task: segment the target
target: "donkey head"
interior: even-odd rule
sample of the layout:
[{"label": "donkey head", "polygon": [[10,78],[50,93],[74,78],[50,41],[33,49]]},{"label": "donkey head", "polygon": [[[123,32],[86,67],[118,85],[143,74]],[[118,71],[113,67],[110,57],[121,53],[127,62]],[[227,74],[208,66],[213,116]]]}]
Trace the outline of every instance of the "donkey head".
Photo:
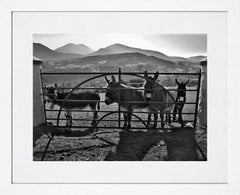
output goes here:
[{"label": "donkey head", "polygon": [[54,106],[55,105],[58,93],[57,89],[57,85],[56,82],[54,86],[51,86],[46,89],[46,92],[47,102],[50,103],[50,108],[51,110]]},{"label": "donkey head", "polygon": [[189,78],[185,83],[181,82],[181,84],[176,78],[175,80],[178,86],[177,89],[178,89],[177,94],[177,100],[175,101],[180,102],[185,102],[186,100],[186,87],[187,83],[191,80]]},{"label": "donkey head", "polygon": [[143,86],[144,86],[144,95],[146,100],[148,101],[152,99],[154,91],[154,88],[156,88],[155,85],[155,83],[158,77],[159,73],[157,72],[155,73],[153,77],[149,76],[147,72],[146,70],[144,74],[145,82]]},{"label": "donkey head", "polygon": [[105,79],[107,83],[106,91],[105,96],[105,102],[107,105],[111,104],[115,102],[118,102],[119,96],[119,90],[120,84],[112,74],[111,78],[111,82],[106,76]]}]

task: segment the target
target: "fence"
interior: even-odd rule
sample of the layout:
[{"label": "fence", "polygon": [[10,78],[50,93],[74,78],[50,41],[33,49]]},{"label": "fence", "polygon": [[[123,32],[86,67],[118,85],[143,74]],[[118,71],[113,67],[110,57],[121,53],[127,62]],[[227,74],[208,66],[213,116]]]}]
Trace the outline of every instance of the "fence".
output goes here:
[{"label": "fence", "polygon": [[[48,72],[40,72],[41,81],[43,94],[43,100],[45,103],[44,96],[49,94],[46,94],[45,92],[47,88],[44,77],[48,77],[68,75],[72,76],[77,75],[81,77],[88,75],[91,77],[89,78],[83,79],[74,87],[58,87],[58,90],[70,90],[67,96],[64,98],[62,106],[58,109],[48,109],[44,103],[45,122],[51,122],[55,120],[54,127],[59,128],[66,128],[66,125],[60,124],[60,121],[64,121],[69,120],[65,118],[61,118],[61,114],[64,106],[67,102],[74,101],[70,99],[72,94],[78,90],[94,90],[95,92],[102,91],[106,90],[106,88],[101,86],[96,87],[95,80],[111,75],[118,75],[118,81],[122,82],[123,76],[131,76],[139,78],[143,80],[144,78],[144,73],[136,72],[121,72],[120,67],[118,72],[62,72],[58,73]],[[194,85],[185,90],[188,93],[195,93],[195,96],[190,96],[193,101],[187,101],[183,103],[187,106],[192,104],[192,111],[184,112],[181,114],[184,116],[192,116],[192,120],[184,120],[185,123],[191,123],[193,129],[196,128],[197,120],[198,108],[200,91],[201,79],[201,69],[199,72],[191,73],[159,73],[160,76],[169,78],[184,77],[185,79],[191,77],[192,83],[194,80]],[[94,127],[90,125],[74,125],[70,128],[102,128],[108,129],[115,128],[121,128],[123,120],[120,115],[128,111],[121,110],[121,106],[118,106],[122,103],[121,98],[121,91],[124,89],[119,88],[119,100],[117,108],[112,110],[108,108],[105,110],[91,111],[80,109],[71,110],[84,115],[87,112],[98,112],[103,114],[97,121]],[[147,129],[147,124],[142,115],[144,114],[148,115],[150,113],[147,111],[135,111],[131,114],[138,120],[132,120],[132,122],[137,122],[139,125],[131,127],[134,129]],[[43,154],[41,160],[44,160],[49,145],[56,133],[52,133],[46,146]],[[164,128],[160,127],[156,128],[162,130],[183,129],[183,127],[165,126]],[[166,87],[166,91],[170,94],[179,90],[174,87],[173,89],[170,84],[170,86]],[[107,125],[103,126],[99,125],[100,122],[108,122],[112,123],[117,122],[117,126],[111,126]],[[94,86],[88,87],[84,87],[84,84],[94,80]],[[86,118],[81,119],[75,118],[72,120],[83,122],[90,121]],[[204,159],[206,160],[206,156],[201,149],[197,143],[197,146]],[[96,102],[106,107],[104,102],[101,98],[100,100]],[[57,112],[57,116],[53,117],[48,116],[53,112]],[[118,115],[111,119],[104,119],[113,115]],[[156,103],[163,104],[167,102],[150,102],[152,103]],[[131,101],[131,103],[142,103],[144,102]],[[76,101],[90,101],[88,100],[73,100]],[[141,85],[138,81],[135,85]],[[168,121],[156,121],[165,123]],[[138,88],[138,90],[145,90],[142,88]],[[151,72],[150,75],[155,73]],[[161,114],[167,114],[166,112]],[[134,85],[133,81],[131,84]],[[176,103],[174,99],[174,104]]]},{"label": "fence", "polygon": [[[137,77],[139,80],[144,79],[143,73],[137,72],[122,72],[120,68],[118,72],[62,72],[58,73],[46,72],[40,72],[41,76],[43,92],[47,89],[44,77],[61,76],[74,76],[79,75],[79,77],[90,76],[90,77],[83,80],[78,84],[74,87],[58,87],[58,90],[69,90],[68,95],[64,99],[62,105],[59,109],[48,109],[45,104],[44,110],[46,122],[53,122],[54,126],[60,128],[66,128],[66,125],[63,125],[62,121],[69,120],[61,117],[64,105],[68,102],[89,102],[89,100],[72,100],[71,95],[75,92],[79,90],[84,90],[103,91],[107,89],[103,87],[95,85],[95,80],[99,79],[103,79],[103,77],[111,75],[115,75],[118,77],[118,81],[122,81],[123,76],[130,76]],[[159,73],[160,76],[169,78],[184,77],[191,78],[195,85],[187,88],[186,93],[196,94],[190,96],[191,101],[184,102],[185,105],[189,107],[191,104],[191,109],[182,113],[183,117],[189,118],[184,120],[184,123],[192,124],[192,128],[195,128],[197,123],[197,118],[199,98],[201,79],[201,69],[198,73]],[[121,94],[123,89],[119,88],[119,103],[116,110],[112,110],[108,108],[105,105],[104,101],[101,98],[100,101],[96,101],[96,103],[100,103],[100,107],[106,107],[106,109],[104,110],[92,110],[90,111],[82,109],[77,109],[71,110],[75,113],[78,113],[83,115],[87,112],[97,112],[102,114],[96,122],[95,128],[121,128],[123,120],[120,115],[128,111],[121,110],[121,103],[125,103],[121,101]],[[142,115],[147,115],[150,113],[147,111],[138,110],[131,113],[136,119],[131,122],[139,123],[131,128],[138,129],[146,129],[147,127],[146,121]],[[70,128],[92,128],[92,126],[86,124],[91,119],[83,118],[74,118],[73,121],[77,122],[85,123],[85,125],[77,123],[77,125],[74,125]],[[113,123],[117,121],[117,126],[109,125],[111,126],[100,126],[101,122],[107,122],[105,121]],[[162,130],[177,129],[177,126],[166,126],[166,124],[164,128],[160,127],[156,128]],[[178,89],[171,87],[169,87],[165,90],[170,94],[178,91]],[[94,86],[88,87],[83,85],[92,81],[94,81]],[[49,116],[51,112],[57,113],[57,116],[51,117]],[[162,104],[166,104],[166,102],[150,102],[153,103]],[[116,115],[112,119],[107,119],[110,115]],[[131,101],[131,103],[138,103],[140,104],[144,102]],[[132,81],[131,85],[135,84],[140,85],[140,82],[134,83]],[[162,121],[158,120],[157,122],[162,122],[167,123],[167,121]],[[145,90],[142,88],[138,88],[138,90]],[[151,72],[147,74],[155,74]],[[92,103],[95,100],[91,100]],[[167,114],[166,112],[161,114]],[[179,127],[180,129],[183,127]],[[138,124],[141,123],[142,125]]]}]

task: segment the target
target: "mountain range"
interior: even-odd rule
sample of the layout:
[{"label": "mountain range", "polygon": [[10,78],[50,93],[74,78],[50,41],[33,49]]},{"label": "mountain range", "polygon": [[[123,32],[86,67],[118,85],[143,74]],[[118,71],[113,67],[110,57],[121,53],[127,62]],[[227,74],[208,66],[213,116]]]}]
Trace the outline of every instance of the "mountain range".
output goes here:
[{"label": "mountain range", "polygon": [[141,54],[145,55],[149,57],[153,57],[166,61],[174,63],[178,62],[191,63],[198,63],[203,59],[207,57],[205,56],[195,56],[188,58],[179,57],[175,56],[168,56],[163,53],[156,51],[150,50],[146,50],[138,48],[131,47],[121,44],[117,43],[98,50],[94,52],[92,49],[87,46],[83,44],[76,44],[70,43],[58,48],[54,50],[52,50],[49,48],[39,43],[33,43],[33,54],[34,56],[43,60],[65,60],[79,58],[87,58],[86,61],[89,59],[88,57],[98,56],[99,59],[101,55],[102,56],[117,54],[124,54],[131,53],[135,55],[138,53]]},{"label": "mountain range", "polygon": [[160,52],[155,51],[151,50],[147,50],[131,47],[121,44],[117,43],[115,44],[114,44],[104,48],[102,48],[88,55],[91,55],[89,56],[100,55],[118,54],[123,53],[139,53],[144,54],[148,56],[152,56],[165,60],[173,62],[182,61],[188,61],[188,59],[186,58],[181,57],[177,57],[173,56],[174,57],[168,56]]}]

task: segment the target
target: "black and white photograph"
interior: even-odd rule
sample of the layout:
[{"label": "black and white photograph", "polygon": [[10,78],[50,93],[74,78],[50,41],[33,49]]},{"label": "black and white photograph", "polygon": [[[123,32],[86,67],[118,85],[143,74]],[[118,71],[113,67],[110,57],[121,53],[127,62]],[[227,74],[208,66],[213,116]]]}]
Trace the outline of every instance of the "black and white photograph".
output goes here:
[{"label": "black and white photograph", "polygon": [[207,161],[207,129],[207,34],[102,34],[33,34],[32,38],[33,42],[33,161]]}]

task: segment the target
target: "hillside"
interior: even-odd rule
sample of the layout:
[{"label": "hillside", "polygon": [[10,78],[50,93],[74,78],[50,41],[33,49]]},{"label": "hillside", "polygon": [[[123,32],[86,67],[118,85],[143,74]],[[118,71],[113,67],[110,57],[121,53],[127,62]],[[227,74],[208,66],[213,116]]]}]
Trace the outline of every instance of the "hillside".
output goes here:
[{"label": "hillside", "polygon": [[45,62],[44,70],[63,72],[66,71],[72,72],[73,71],[102,71],[118,71],[118,68],[121,67],[123,71],[143,71],[147,70],[150,71],[154,71],[158,70],[164,72],[168,71],[175,72],[180,72],[187,71],[191,70],[195,68],[195,66],[184,65],[184,64],[179,65],[170,61],[164,60],[153,56],[149,56],[139,53],[124,53],[120,54],[101,55],[97,56],[90,56],[74,59],[63,60],[55,61],[51,61]]},{"label": "hillside", "polygon": [[205,56],[200,55],[198,56],[189,57],[188,60],[194,63],[197,63],[201,61],[207,57]]},{"label": "hillside", "polygon": [[78,44],[70,43],[68,44],[67,44],[63,46],[56,49],[55,50],[56,52],[67,53],[73,53],[77,54],[86,55],[91,53],[94,51],[91,48],[83,44]]},{"label": "hillside", "polygon": [[56,60],[61,59],[78,58],[83,56],[79,54],[66,53],[63,53],[57,52],[39,43],[33,43],[33,56],[34,56],[43,60]]},{"label": "hillside", "polygon": [[[151,50],[147,50],[131,47],[121,44],[117,43],[115,44],[114,44],[104,48],[102,48],[93,53],[89,54],[89,56],[102,55],[116,54],[127,53],[140,53],[148,56],[152,56],[165,60],[173,62],[175,62],[179,60],[179,58],[173,57],[168,56],[160,52],[155,51]],[[183,59],[181,60],[188,61],[188,60],[184,58],[180,58]]]}]

